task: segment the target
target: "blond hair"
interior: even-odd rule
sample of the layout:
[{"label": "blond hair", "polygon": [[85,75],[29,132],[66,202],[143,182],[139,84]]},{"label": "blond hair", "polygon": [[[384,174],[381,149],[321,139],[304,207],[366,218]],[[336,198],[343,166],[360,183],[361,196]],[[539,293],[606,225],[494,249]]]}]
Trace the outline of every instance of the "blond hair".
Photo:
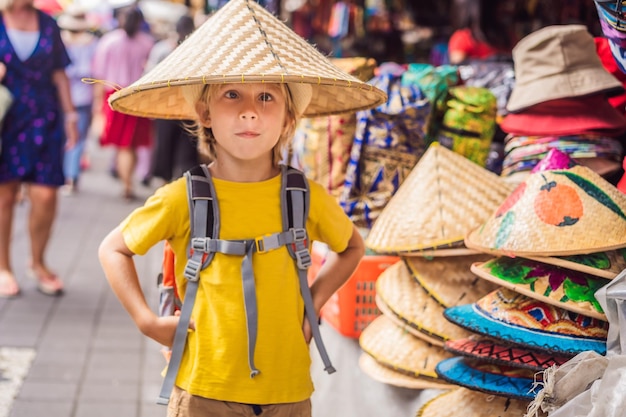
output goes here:
[{"label": "blond hair", "polygon": [[[284,157],[294,135],[299,118],[290,92],[287,85],[278,83],[279,87],[285,98],[285,108],[287,120],[287,127],[283,132],[273,150],[272,164],[278,165]],[[199,114],[196,119],[187,124],[187,130],[197,138],[197,144],[198,152],[210,160],[216,160],[216,155],[215,149],[216,141],[211,129],[204,126],[201,122],[201,117]],[[220,84],[208,84],[208,85],[191,90],[184,95],[189,105],[197,109],[198,104],[207,111],[206,117],[211,116],[208,114],[209,104]]]}]

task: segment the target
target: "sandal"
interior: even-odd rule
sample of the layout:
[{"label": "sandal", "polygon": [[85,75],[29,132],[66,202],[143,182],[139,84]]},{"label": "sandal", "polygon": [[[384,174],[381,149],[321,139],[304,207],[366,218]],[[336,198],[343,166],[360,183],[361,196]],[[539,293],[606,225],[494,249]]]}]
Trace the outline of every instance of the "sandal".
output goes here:
[{"label": "sandal", "polygon": [[13,299],[20,295],[20,289],[17,283],[14,278],[10,272],[0,272],[0,298]]},{"label": "sandal", "polygon": [[58,296],[63,294],[63,285],[62,281],[58,277],[58,276],[52,273],[48,275],[37,275],[33,269],[29,269],[27,273],[30,278],[37,280],[37,290],[46,295],[53,296]]}]

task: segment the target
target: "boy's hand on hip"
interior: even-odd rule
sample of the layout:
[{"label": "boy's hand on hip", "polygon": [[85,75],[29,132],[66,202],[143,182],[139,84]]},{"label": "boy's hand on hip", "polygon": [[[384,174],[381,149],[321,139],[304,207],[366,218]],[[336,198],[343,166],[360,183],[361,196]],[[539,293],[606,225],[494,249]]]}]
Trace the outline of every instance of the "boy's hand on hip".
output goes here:
[{"label": "boy's hand on hip", "polygon": [[[179,320],[180,312],[178,311],[172,316],[157,317],[154,323],[146,329],[145,328],[144,334],[159,343],[166,346],[170,347],[173,345],[174,337]],[[191,319],[189,326],[189,330],[195,330],[195,323]]]}]

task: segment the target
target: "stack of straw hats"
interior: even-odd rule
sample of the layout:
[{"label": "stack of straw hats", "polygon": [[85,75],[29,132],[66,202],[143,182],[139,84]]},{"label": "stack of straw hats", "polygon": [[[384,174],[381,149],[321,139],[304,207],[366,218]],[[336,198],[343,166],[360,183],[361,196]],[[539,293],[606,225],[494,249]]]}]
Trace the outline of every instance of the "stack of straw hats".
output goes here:
[{"label": "stack of straw hats", "polygon": [[593,37],[584,25],[556,25],[540,29],[523,38],[513,49],[516,83],[507,104],[508,115],[502,120],[501,127],[508,135],[505,139],[505,152],[502,174],[520,183],[551,148],[558,149],[569,154],[597,172],[608,177],[620,169],[623,149],[617,138],[626,131],[626,118],[608,103],[607,95],[623,92],[622,84],[604,68],[597,52]]},{"label": "stack of straw hats", "polygon": [[447,308],[443,314],[448,320],[473,333],[473,337],[446,342],[445,349],[457,356],[438,363],[436,373],[444,380],[475,390],[522,400],[532,400],[536,377],[533,373],[554,366],[559,366],[577,354],[589,350],[605,354],[608,325],[602,308],[595,298],[595,292],[618,274],[626,264],[626,197],[592,170],[576,164],[563,153],[553,150],[489,217],[486,221],[466,235],[465,243],[468,247],[496,257],[484,262],[473,263],[471,269],[476,275],[500,287],[476,302]]},{"label": "stack of straw hats", "polygon": [[389,384],[417,389],[430,388],[453,388],[436,375],[435,368],[438,363],[453,356],[442,348],[447,340],[468,337],[470,333],[446,321],[443,314],[446,308],[475,301],[494,290],[495,285],[479,279],[470,270],[471,264],[486,261],[485,255],[464,246],[463,237],[473,228],[485,221],[489,213],[502,203],[513,187],[494,174],[435,142],[427,150],[380,215],[366,239],[366,246],[378,253],[400,254],[400,261],[386,269],[376,280],[376,303],[383,314],[372,322],[362,333],[359,340],[363,353],[360,359],[361,369],[373,378]]}]

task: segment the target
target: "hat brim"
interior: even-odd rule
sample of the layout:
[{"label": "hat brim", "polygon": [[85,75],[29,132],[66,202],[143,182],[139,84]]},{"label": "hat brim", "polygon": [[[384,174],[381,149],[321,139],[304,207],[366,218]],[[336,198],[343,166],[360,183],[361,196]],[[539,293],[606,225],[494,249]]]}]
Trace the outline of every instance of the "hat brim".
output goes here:
[{"label": "hat brim", "polygon": [[421,390],[428,389],[449,389],[454,386],[442,382],[439,383],[410,376],[394,370],[380,363],[374,358],[368,354],[363,352],[359,357],[358,364],[362,371],[376,381],[395,386],[404,388]]},{"label": "hat brim", "polygon": [[494,373],[483,372],[468,365],[464,357],[455,357],[441,361],[437,364],[436,369],[437,374],[444,380],[457,385],[476,390],[489,394],[497,395],[527,401],[533,400],[535,396],[533,392],[534,380],[530,378],[513,377]]},{"label": "hat brim", "polygon": [[500,127],[505,132],[517,135],[528,136],[572,135],[586,133],[595,133],[616,136],[626,131],[626,118],[613,107],[603,95],[593,95],[588,97],[578,98],[568,98],[552,100],[534,105],[518,113],[510,113],[502,120]]},{"label": "hat brim", "polygon": [[440,394],[427,402],[418,410],[416,417],[438,417],[479,416],[518,417],[525,415],[530,402],[521,400],[513,399],[502,396],[493,395],[460,387],[459,388]]},{"label": "hat brim", "polygon": [[528,347],[567,355],[580,353],[587,350],[591,350],[603,355],[606,351],[606,339],[593,339],[559,333],[548,333],[523,327],[515,324],[499,321],[487,316],[473,304],[468,304],[449,308],[444,311],[445,318],[464,328],[479,334]]},{"label": "hat brim", "polygon": [[602,278],[611,279],[615,278],[618,274],[626,268],[626,249],[620,249],[616,250],[608,251],[587,254],[558,257],[529,256],[528,258],[541,262],[558,266],[573,270],[591,274]]}]

